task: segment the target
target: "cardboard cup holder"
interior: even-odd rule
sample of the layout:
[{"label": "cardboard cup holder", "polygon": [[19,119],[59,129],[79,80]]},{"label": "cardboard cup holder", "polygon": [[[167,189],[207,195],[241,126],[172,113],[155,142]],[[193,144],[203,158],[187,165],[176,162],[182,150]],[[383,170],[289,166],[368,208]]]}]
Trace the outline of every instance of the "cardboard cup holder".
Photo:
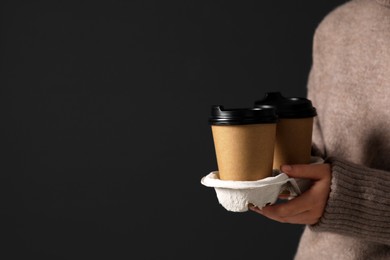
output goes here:
[{"label": "cardboard cup holder", "polygon": [[[201,179],[201,183],[205,186],[214,188],[219,202],[226,210],[234,212],[243,212],[248,211],[248,205],[251,204],[261,208],[267,205],[273,204],[277,201],[280,194],[287,191],[290,199],[298,196],[310,187],[311,181],[308,179],[289,178],[285,173],[275,169],[273,171],[273,176],[254,181],[243,181],[221,180],[218,175],[218,171],[212,171]],[[319,164],[325,162],[321,157],[311,157],[311,164]]]}]

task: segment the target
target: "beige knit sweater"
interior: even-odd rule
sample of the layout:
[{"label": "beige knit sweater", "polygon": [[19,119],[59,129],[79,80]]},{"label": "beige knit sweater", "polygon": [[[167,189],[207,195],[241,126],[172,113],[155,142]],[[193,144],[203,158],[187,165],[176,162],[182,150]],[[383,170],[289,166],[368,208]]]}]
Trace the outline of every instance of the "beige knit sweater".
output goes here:
[{"label": "beige knit sweater", "polygon": [[313,140],[315,145],[332,164],[332,178],[331,191],[324,214],[319,223],[313,226],[307,226],[301,238],[295,259],[300,260],[330,260],[359,259],[365,260],[390,259],[390,0],[352,0],[338,7],[326,16],[315,32],[313,50],[313,62],[308,85],[308,97],[317,109],[318,115],[316,119]]}]

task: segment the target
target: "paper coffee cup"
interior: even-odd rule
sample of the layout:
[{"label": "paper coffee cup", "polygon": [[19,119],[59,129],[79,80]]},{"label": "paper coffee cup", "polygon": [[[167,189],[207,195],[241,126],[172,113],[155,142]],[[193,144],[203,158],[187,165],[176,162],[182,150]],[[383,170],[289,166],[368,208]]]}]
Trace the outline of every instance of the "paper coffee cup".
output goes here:
[{"label": "paper coffee cup", "polygon": [[285,97],[279,92],[268,92],[262,100],[255,101],[255,107],[266,105],[275,106],[279,119],[277,125],[275,144],[273,166],[274,169],[280,169],[280,166],[284,164],[310,164],[312,139],[313,119],[317,114],[316,109],[312,106],[312,102],[308,99],[300,97],[293,97],[289,98]]},{"label": "paper coffee cup", "polygon": [[211,126],[218,168],[219,178],[223,180],[252,181],[261,179],[272,175],[274,146],[276,131],[277,116],[273,107],[269,106],[261,106],[257,108],[244,108],[226,109],[220,106],[212,106],[211,115],[209,122]]}]

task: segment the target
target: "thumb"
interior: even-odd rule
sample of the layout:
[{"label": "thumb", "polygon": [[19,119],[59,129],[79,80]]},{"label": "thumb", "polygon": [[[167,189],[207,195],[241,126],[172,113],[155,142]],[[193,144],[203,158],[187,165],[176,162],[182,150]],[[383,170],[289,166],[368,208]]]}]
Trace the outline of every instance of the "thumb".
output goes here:
[{"label": "thumb", "polygon": [[330,173],[330,165],[328,164],[296,164],[292,165],[282,165],[281,168],[281,172],[286,173],[289,177],[296,178],[303,178],[317,180],[322,179],[326,174]]}]

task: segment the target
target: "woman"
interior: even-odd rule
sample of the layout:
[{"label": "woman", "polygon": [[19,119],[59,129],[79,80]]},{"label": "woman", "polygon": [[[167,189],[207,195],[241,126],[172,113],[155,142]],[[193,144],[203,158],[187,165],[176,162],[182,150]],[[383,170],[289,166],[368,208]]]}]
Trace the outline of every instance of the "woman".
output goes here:
[{"label": "woman", "polygon": [[313,138],[313,152],[323,157],[326,163],[319,165],[282,165],[281,170],[293,178],[309,178],[313,180],[311,188],[295,199],[286,202],[265,207],[261,210],[251,206],[252,210],[274,220],[285,223],[306,224],[295,256],[295,260],[310,259],[390,259],[390,0],[352,0],[340,6],[327,15],[316,29],[313,46],[313,62],[308,81],[308,97],[317,109],[318,115],[315,119]]}]

